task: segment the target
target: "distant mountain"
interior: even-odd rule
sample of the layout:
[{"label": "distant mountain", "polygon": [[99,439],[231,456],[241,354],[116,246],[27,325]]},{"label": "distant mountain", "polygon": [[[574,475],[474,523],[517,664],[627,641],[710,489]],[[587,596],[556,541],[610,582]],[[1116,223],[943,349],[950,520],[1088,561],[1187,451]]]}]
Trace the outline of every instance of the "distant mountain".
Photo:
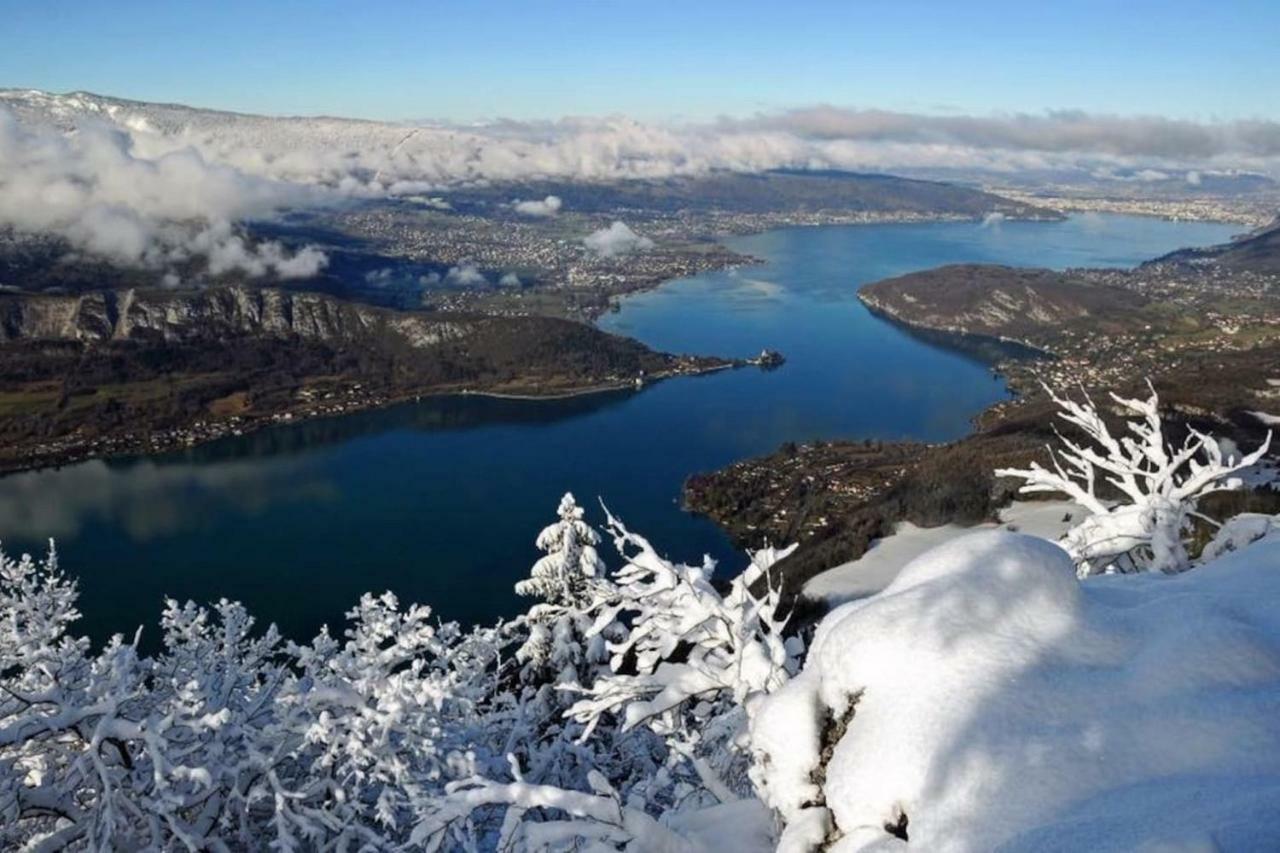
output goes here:
[{"label": "distant mountain", "polygon": [[1030,168],[1013,171],[960,167],[934,167],[915,169],[907,168],[896,170],[899,174],[938,181],[1016,188],[1025,191],[1048,191],[1054,194],[1123,199],[1173,200],[1206,197],[1280,197],[1280,183],[1266,174],[1241,170],[1175,170],[1156,168],[1122,168],[1092,171],[1080,168]]},{"label": "distant mountain", "polygon": [[324,116],[269,116],[189,106],[184,104],[139,101],[82,91],[54,93],[30,89],[0,89],[0,106],[10,110],[20,121],[53,125],[67,131],[81,125],[87,119],[96,119],[117,124],[128,129],[163,134],[178,134],[220,129],[234,129],[240,134],[264,133],[263,142],[269,129],[291,127],[294,135],[306,135],[306,130],[320,131],[326,128],[343,129],[350,133],[370,133],[395,132],[397,140],[403,137],[407,126],[392,123]]},{"label": "distant mountain", "polygon": [[561,199],[565,209],[582,213],[606,213],[629,209],[644,213],[715,212],[754,214],[800,213],[840,213],[944,215],[978,218],[996,212],[1012,218],[1058,218],[1058,214],[969,187],[888,175],[819,170],[770,170],[759,174],[718,170],[706,174],[602,183],[575,181],[525,181],[455,190],[446,194],[456,209],[481,211],[514,198],[542,198],[551,194]]}]

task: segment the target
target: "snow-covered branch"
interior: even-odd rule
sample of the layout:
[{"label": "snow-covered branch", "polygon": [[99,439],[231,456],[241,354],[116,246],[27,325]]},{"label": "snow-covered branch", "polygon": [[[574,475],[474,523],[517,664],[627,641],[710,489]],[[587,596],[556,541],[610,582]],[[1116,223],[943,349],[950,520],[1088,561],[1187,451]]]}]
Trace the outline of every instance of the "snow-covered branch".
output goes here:
[{"label": "snow-covered branch", "polygon": [[[1049,448],[1051,469],[1034,462],[1026,469],[998,469],[995,474],[1023,479],[1022,493],[1062,493],[1085,509],[1090,516],[1068,533],[1062,543],[1075,560],[1082,576],[1107,571],[1181,571],[1190,564],[1183,537],[1200,499],[1213,492],[1238,488],[1242,482],[1234,474],[1258,463],[1269,450],[1271,435],[1254,451],[1238,459],[1226,455],[1213,437],[1192,429],[1180,446],[1169,445],[1165,437],[1158,396],[1152,387],[1145,400],[1110,395],[1123,414],[1129,417],[1126,434],[1114,435],[1093,400],[1085,393],[1081,403],[1045,388],[1060,410],[1059,417],[1085,435],[1084,442],[1059,434],[1060,449]],[[1113,500],[1097,491],[1103,483],[1110,485],[1121,499]]]},{"label": "snow-covered branch", "polygon": [[618,585],[615,600],[598,602],[596,628],[624,619],[631,627],[624,638],[608,645],[612,675],[598,679],[586,698],[575,704],[569,713],[583,722],[594,723],[603,713],[622,711],[627,729],[668,713],[690,700],[724,695],[740,706],[751,696],[776,689],[795,670],[798,648],[784,640],[785,619],[778,616],[779,596],[772,588],[760,599],[751,594],[750,587],[778,559],[792,552],[769,549],[759,552],[744,572],[731,581],[724,596],[712,584],[713,562],[696,567],[674,564],[658,555],[649,542],[610,516],[609,525],[619,551],[629,562],[613,577]]}]

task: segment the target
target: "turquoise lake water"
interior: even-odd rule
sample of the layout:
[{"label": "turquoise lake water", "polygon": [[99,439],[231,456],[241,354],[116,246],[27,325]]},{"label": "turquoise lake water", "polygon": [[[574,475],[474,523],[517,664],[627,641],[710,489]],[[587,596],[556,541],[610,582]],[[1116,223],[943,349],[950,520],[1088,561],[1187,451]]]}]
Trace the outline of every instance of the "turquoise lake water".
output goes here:
[{"label": "turquoise lake water", "polygon": [[430,603],[442,618],[485,622],[525,609],[511,588],[538,556],[532,542],[568,489],[601,521],[597,498],[669,556],[693,562],[708,552],[734,571],[743,562],[713,525],[679,510],[679,489],[687,475],[775,449],[783,441],[817,438],[952,439],[967,432],[971,416],[1008,393],[980,359],[921,341],[868,313],[854,297],[860,284],[944,263],[983,262],[1054,267],[1129,266],[1179,247],[1222,242],[1238,229],[1231,226],[1085,214],[1057,223],[957,223],[784,229],[728,241],[765,264],[698,276],[629,298],[600,325],[665,350],[733,356],[756,355],[764,346],[782,351],[788,362],[775,372],[748,369],[664,382],[645,389],[550,401],[520,401],[451,397],[272,429],[158,457],[100,461],[0,478],[0,536],[7,552],[43,552],[45,539],[56,537],[63,568],[80,579],[84,630],[97,639],[144,624],[152,640],[164,596],[209,601],[224,597],[245,601],[262,622],[274,621],[290,636],[309,637],[325,622],[335,628],[363,590],[394,590],[403,601]]}]

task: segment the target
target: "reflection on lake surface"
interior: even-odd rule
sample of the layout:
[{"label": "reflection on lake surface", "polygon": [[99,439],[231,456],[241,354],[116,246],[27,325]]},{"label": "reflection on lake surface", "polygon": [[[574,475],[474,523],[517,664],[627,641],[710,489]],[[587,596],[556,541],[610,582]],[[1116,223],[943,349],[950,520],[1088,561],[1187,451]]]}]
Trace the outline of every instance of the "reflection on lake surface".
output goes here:
[{"label": "reflection on lake surface", "polygon": [[742,370],[667,382],[645,389],[540,402],[452,396],[338,418],[289,425],[149,459],[100,461],[0,478],[0,534],[8,551],[42,551],[45,539],[56,536],[63,566],[81,582],[86,629],[97,638],[147,623],[150,638],[163,597],[244,600],[263,621],[275,621],[290,635],[310,635],[324,622],[336,624],[362,591],[392,589],[404,600],[431,603],[443,618],[488,621],[523,608],[510,588],[536,558],[532,539],[553,516],[559,494],[572,489],[599,521],[595,497],[672,556],[693,561],[706,551],[736,569],[740,562],[712,524],[679,511],[679,488],[686,475],[773,449],[783,441],[825,437],[950,439],[965,433],[971,416],[1006,394],[982,360],[917,338],[870,315],[854,298],[858,285],[940,263],[978,261],[1047,266],[1129,265],[1181,246],[1221,242],[1231,227],[1123,217],[1077,217],[1062,223],[1003,223],[990,229],[969,223],[788,229],[732,240],[733,248],[768,260],[761,266],[704,275],[630,298],[601,325],[666,350],[748,356],[766,346],[783,351],[788,363],[777,371]]}]

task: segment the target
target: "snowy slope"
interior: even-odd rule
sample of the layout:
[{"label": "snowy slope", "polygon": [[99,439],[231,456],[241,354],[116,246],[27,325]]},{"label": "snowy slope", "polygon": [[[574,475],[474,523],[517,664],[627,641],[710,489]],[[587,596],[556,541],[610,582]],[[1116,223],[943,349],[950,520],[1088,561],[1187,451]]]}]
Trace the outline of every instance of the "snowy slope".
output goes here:
[{"label": "snowy slope", "polygon": [[972,532],[1000,528],[1052,540],[1056,540],[1083,517],[1081,507],[1067,501],[1019,501],[1000,511],[1000,524],[987,524],[971,527],[949,524],[931,528],[921,528],[909,522],[899,522],[893,535],[875,541],[867,552],[857,559],[832,568],[814,577],[804,585],[803,594],[807,597],[834,605],[871,595],[884,589],[908,563],[933,548]]},{"label": "snowy slope", "polygon": [[802,674],[765,702],[753,725],[753,743],[765,758],[764,798],[783,813],[791,827],[781,849],[810,849],[801,836],[830,833],[835,851],[887,850],[907,846],[886,828],[907,836],[911,848],[935,851],[1276,850],[1280,842],[1280,538],[1274,535],[1185,574],[1112,576],[1078,580],[1065,551],[1042,539],[995,530],[961,537],[913,561],[881,594],[840,607],[823,621]]}]

